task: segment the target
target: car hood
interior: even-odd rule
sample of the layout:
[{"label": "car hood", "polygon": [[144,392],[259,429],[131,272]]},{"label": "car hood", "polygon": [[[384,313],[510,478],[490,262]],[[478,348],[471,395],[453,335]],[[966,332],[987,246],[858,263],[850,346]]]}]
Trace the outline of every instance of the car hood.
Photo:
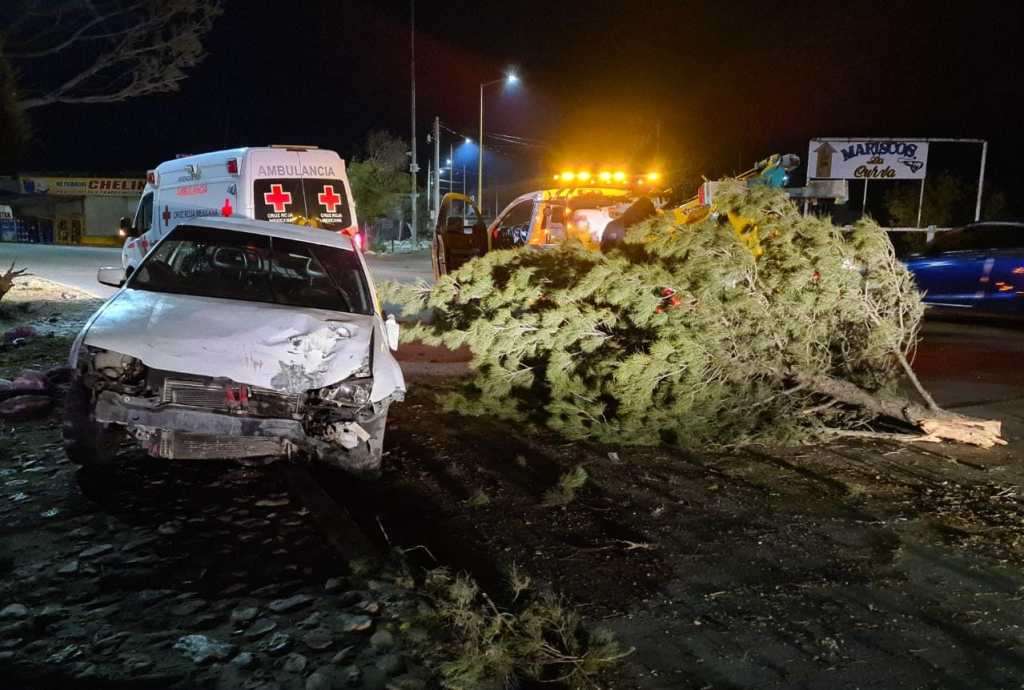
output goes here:
[{"label": "car hood", "polygon": [[87,325],[80,343],[136,357],[150,368],[213,377],[224,377],[240,383],[291,393],[299,393],[342,381],[370,363],[372,346],[374,384],[370,400],[377,401],[404,387],[401,371],[388,349],[376,317],[281,305],[165,293],[124,288],[107,302]]}]

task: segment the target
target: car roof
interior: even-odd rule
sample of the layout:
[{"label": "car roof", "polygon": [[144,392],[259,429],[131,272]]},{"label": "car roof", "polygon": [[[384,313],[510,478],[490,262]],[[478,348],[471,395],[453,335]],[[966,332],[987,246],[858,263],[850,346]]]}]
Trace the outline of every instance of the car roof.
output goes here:
[{"label": "car roof", "polygon": [[336,231],[287,223],[273,222],[243,218],[216,218],[211,217],[192,219],[183,223],[177,227],[198,227],[250,233],[345,249],[354,250],[351,238]]},{"label": "car roof", "polygon": [[962,228],[971,230],[980,229],[1014,228],[1024,228],[1024,222],[1018,221],[978,221],[980,222],[970,223]]}]

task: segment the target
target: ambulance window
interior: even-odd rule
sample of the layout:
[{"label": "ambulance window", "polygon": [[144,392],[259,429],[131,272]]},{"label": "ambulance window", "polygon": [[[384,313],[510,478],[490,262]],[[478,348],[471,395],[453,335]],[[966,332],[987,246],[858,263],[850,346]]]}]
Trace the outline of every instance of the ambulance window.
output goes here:
[{"label": "ambulance window", "polygon": [[142,197],[133,226],[140,234],[147,232],[150,228],[152,223],[153,209],[153,193],[147,193]]}]

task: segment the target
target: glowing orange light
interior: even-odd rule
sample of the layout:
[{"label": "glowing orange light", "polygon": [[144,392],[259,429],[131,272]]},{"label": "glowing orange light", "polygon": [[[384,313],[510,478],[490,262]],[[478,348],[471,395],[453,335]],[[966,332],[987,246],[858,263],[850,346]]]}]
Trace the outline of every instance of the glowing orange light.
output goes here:
[{"label": "glowing orange light", "polygon": [[649,182],[657,182],[660,178],[660,174],[656,172],[650,172],[645,176]]},{"label": "glowing orange light", "polygon": [[584,182],[588,181],[591,177],[591,173],[588,171],[582,171],[578,172],[576,176],[579,181]]},{"label": "glowing orange light", "polygon": [[622,171],[615,171],[613,175],[614,181],[619,182],[623,182],[625,179],[625,173]]},{"label": "glowing orange light", "polygon": [[565,171],[561,174],[561,178],[563,181],[570,182],[575,179],[575,174],[571,171]]},{"label": "glowing orange light", "polygon": [[605,182],[610,182],[612,178],[612,174],[607,171],[603,171],[599,173],[599,177],[600,181]]}]

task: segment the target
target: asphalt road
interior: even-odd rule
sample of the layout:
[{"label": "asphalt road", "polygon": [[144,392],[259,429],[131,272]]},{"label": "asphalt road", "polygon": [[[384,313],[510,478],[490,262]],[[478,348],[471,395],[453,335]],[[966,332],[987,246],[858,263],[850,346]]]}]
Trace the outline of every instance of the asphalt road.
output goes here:
[{"label": "asphalt road", "polygon": [[[109,297],[116,290],[96,283],[96,271],[100,266],[120,266],[120,249],[110,248],[31,244],[0,244],[0,263],[5,271],[12,260],[16,260],[18,267],[28,267],[30,272],[39,277],[72,286],[103,298]],[[414,282],[418,280],[433,280],[429,252],[420,251],[410,253],[390,255],[367,255],[366,259],[375,281]]]}]

